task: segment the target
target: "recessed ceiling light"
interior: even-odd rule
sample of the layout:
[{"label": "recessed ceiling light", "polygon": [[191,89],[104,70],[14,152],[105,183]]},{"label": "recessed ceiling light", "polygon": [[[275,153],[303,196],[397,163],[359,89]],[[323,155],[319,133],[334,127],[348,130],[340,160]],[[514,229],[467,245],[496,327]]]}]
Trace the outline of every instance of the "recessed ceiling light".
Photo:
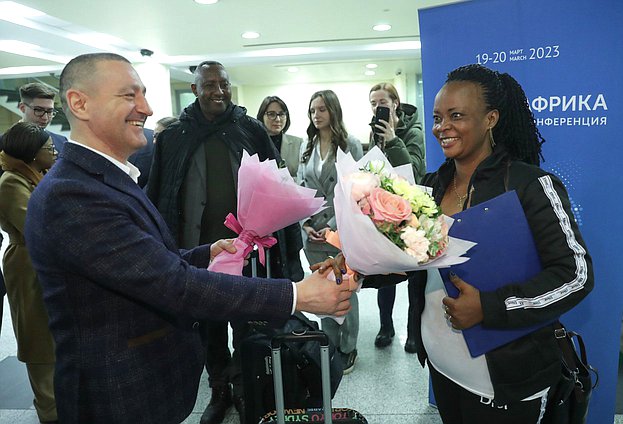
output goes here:
[{"label": "recessed ceiling light", "polygon": [[363,73],[367,76],[374,76],[376,74],[375,71],[371,70],[368,70]]},{"label": "recessed ceiling light", "polygon": [[368,63],[370,64],[366,64],[366,68],[371,69],[375,69],[379,66],[378,65],[373,63]]},{"label": "recessed ceiling light", "polygon": [[260,34],[256,32],[252,31],[246,31],[248,32],[244,32],[241,36],[246,39],[255,39],[260,37]]},{"label": "recessed ceiling light", "polygon": [[380,24],[373,26],[373,28],[372,29],[376,31],[387,31],[391,29],[392,28],[391,25],[387,24]]},{"label": "recessed ceiling light", "polygon": [[214,4],[218,2],[220,0],[194,0],[196,3],[201,4],[207,5],[212,4]]},{"label": "recessed ceiling light", "polygon": [[288,67],[287,71],[291,73],[295,73],[299,71],[299,68],[295,66],[291,66],[293,67]]}]

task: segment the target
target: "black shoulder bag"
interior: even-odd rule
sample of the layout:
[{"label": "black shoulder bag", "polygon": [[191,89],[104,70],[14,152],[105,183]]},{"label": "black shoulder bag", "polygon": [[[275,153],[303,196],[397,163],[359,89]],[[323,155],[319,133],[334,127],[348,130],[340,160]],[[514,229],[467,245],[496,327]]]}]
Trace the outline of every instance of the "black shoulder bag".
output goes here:
[{"label": "black shoulder bag", "polygon": [[[543,423],[556,424],[585,424],[592,390],[598,383],[598,371],[588,364],[586,350],[582,337],[575,332],[566,330],[560,322],[555,322],[554,327],[554,332],[562,354],[562,375],[558,384],[550,395],[546,412]],[[591,373],[595,375],[595,381],[593,385]],[[574,338],[577,342],[578,348],[574,342]]]}]

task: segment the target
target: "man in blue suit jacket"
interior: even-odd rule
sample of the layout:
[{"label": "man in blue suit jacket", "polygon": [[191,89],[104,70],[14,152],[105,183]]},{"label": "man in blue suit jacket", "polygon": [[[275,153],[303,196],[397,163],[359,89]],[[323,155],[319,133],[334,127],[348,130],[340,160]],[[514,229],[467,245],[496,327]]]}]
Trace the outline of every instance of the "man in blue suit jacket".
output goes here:
[{"label": "man in blue suit jacket", "polygon": [[225,249],[232,251],[231,243],[223,241],[189,250],[178,250],[165,222],[136,183],[136,168],[127,161],[129,156],[144,145],[143,124],[152,111],[145,99],[145,89],[138,75],[127,60],[115,54],[99,53],[79,56],[68,63],[61,75],[61,97],[71,128],[71,136],[55,165],[34,191],[27,212],[25,236],[33,264],[39,275],[56,347],[55,391],[59,421],[63,423],[179,423],[190,414],[194,405],[205,356],[197,327],[199,319],[226,319],[265,320],[276,324],[285,321],[294,310],[343,315],[349,310],[347,284],[336,285],[317,273],[298,283],[282,280],[254,279],[209,272],[206,268],[211,258]]}]

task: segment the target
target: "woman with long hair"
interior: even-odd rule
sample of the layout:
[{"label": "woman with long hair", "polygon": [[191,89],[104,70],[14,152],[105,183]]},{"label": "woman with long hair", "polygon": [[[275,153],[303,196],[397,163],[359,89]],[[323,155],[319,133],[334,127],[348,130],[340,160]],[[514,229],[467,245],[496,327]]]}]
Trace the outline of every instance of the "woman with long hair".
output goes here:
[{"label": "woman with long hair", "polygon": [[[547,406],[559,383],[563,382],[561,352],[556,337],[556,318],[569,311],[588,295],[594,285],[592,261],[575,220],[565,187],[556,176],[540,168],[542,137],[536,125],[525,94],[518,82],[512,76],[474,64],[458,68],[449,73],[445,83],[436,96],[433,111],[433,133],[447,159],[436,172],[425,175],[422,184],[433,188],[433,196],[443,213],[450,216],[514,190],[530,227],[542,269],[530,279],[523,281],[500,281],[497,289],[482,291],[477,288],[478,274],[469,278],[450,272],[449,279],[458,289],[458,297],[448,297],[438,269],[408,273],[417,290],[417,353],[422,364],[428,364],[437,407],[444,423],[551,424],[554,418]],[[526,335],[478,356],[471,356],[461,331],[479,324],[485,329],[508,330],[529,327],[539,328]],[[378,287],[401,281],[404,276],[377,276],[365,277],[363,287]],[[316,266],[320,268],[343,266],[343,257],[339,256]],[[495,257],[490,257],[490,266],[499,268]]]},{"label": "woman with long hair", "polygon": [[[436,270],[430,270],[420,295],[425,303],[421,316],[420,355],[427,360],[439,411],[445,423],[493,422],[502,424],[546,422],[545,406],[561,377],[561,354],[551,321],[574,307],[592,290],[594,284],[592,262],[573,215],[566,189],[558,178],[540,168],[542,137],[537,128],[524,91],[512,76],[477,65],[467,65],[451,71],[435,99],[433,113],[433,132],[447,160],[436,172],[425,176],[422,184],[433,187],[433,196],[445,215],[451,215],[514,190],[520,202],[535,242],[542,268],[538,274],[526,281],[505,281],[494,291],[481,291],[471,284],[479,282],[476,274],[466,281],[451,273],[450,280],[460,291],[456,300],[447,296]],[[537,325],[543,326],[529,334],[477,357],[470,356],[460,331],[478,324],[491,329],[512,329]],[[491,257],[491,266],[495,266],[495,257]]]},{"label": "woman with long hair", "polygon": [[28,201],[33,191],[46,172],[55,162],[56,152],[49,134],[34,123],[19,122],[10,128],[3,136],[3,150],[0,154],[0,164],[4,172],[0,178],[0,228],[9,235],[9,242],[3,258],[4,276],[14,331],[17,343],[17,356],[20,361],[25,362],[34,396],[34,405],[40,422],[55,422],[57,418],[53,381],[55,363],[54,344],[48,325],[48,316],[43,302],[42,289],[31,263],[24,239],[24,227]]},{"label": "woman with long hair", "polygon": [[[301,185],[315,189],[326,199],[327,208],[306,220],[302,223],[304,251],[310,264],[322,262],[328,257],[336,254],[340,251],[326,242],[327,231],[336,229],[335,213],[333,208],[334,188],[337,182],[336,157],[338,149],[351,154],[356,161],[364,155],[361,142],[348,133],[343,122],[341,105],[335,93],[329,89],[314,93],[311,97],[308,110],[309,124],[307,131],[307,140],[301,144],[301,161],[298,169],[297,180]],[[357,354],[356,345],[359,328],[359,317],[357,296],[354,292],[351,298],[352,309],[346,316],[342,326],[330,317],[322,320],[323,329],[342,354],[345,375],[352,371]]]}]

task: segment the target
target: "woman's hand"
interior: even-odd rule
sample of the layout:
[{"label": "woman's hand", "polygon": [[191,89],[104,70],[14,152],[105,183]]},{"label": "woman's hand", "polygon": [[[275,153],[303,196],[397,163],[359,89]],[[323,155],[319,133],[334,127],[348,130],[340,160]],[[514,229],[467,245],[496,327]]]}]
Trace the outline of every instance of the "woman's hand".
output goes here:
[{"label": "woman's hand", "polygon": [[311,242],[320,243],[325,243],[326,241],[324,234],[326,233],[326,229],[323,229],[319,231],[314,230],[313,227],[312,227],[308,225],[304,225],[303,229],[306,233],[309,241]]},{"label": "woman's hand", "polygon": [[375,126],[378,131],[378,136],[382,138],[383,145],[389,141],[393,140],[396,137],[393,125],[384,120],[379,120]]},{"label": "woman's hand", "polygon": [[310,268],[313,272],[317,270],[322,274],[328,269],[332,269],[336,279],[337,284],[341,284],[343,276],[346,272],[346,266],[345,259],[341,251],[335,258],[330,256],[322,262],[311,265]]},{"label": "woman's hand", "polygon": [[480,300],[480,294],[479,290],[464,281],[455,274],[450,272],[450,281],[456,286],[459,291],[459,296],[455,299],[447,296],[443,298],[442,302],[444,306],[446,317],[454,328],[460,330],[467,329],[482,322],[484,317]]},{"label": "woman's hand", "polygon": [[210,249],[210,261],[212,261],[216,256],[224,251],[234,254],[237,250],[234,245],[234,239],[221,239],[211,244]]}]

